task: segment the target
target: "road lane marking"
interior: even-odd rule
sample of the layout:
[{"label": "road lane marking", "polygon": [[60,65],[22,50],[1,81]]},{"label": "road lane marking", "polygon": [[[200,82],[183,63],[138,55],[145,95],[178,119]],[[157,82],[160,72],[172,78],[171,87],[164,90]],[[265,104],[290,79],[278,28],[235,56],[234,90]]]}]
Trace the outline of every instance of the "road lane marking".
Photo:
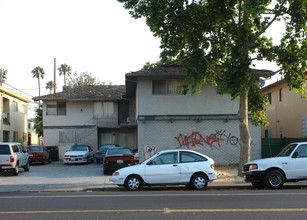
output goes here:
[{"label": "road lane marking", "polygon": [[145,209],[123,210],[69,210],[47,211],[14,211],[0,212],[0,214],[44,214],[65,213],[115,213],[134,212],[154,212],[175,213],[194,213],[199,212],[197,213],[222,212],[307,212],[307,208],[294,208],[272,209],[171,209],[165,208],[167,209]]},{"label": "road lane marking", "polygon": [[201,197],[210,197],[215,196],[213,197],[222,196],[306,196],[307,194],[307,193],[238,193],[232,194],[222,193],[219,193],[215,194],[133,194],[103,195],[89,195],[91,194],[85,195],[50,195],[34,196],[28,195],[30,196],[0,196],[0,199],[13,199],[44,198],[82,198],[109,197],[173,197],[171,196],[176,197],[181,196],[186,197],[191,196],[196,197],[194,196]]}]

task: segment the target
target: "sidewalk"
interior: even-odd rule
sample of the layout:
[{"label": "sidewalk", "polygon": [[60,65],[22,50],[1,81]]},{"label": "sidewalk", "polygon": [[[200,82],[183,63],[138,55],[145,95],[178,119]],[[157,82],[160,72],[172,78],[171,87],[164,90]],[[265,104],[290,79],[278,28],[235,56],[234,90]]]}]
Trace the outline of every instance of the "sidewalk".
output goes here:
[{"label": "sidewalk", "polygon": [[[18,176],[13,176],[10,174],[4,173],[0,174],[0,192],[21,192],[34,191],[38,192],[51,191],[61,191],[66,192],[75,191],[125,191],[125,188],[114,185],[109,180],[110,176],[103,175],[102,169],[102,165],[100,164],[66,165],[60,162],[54,162],[54,163],[43,165],[37,165],[31,166],[30,172],[25,172],[21,171]],[[221,167],[215,167],[218,174],[218,179],[212,182],[208,183],[208,190],[225,189],[253,189],[250,183],[245,182],[242,177],[237,176],[238,168],[234,166],[225,166]],[[296,183],[286,183],[285,185],[290,185],[300,188],[307,188],[307,181],[303,181]],[[171,187],[171,189],[179,190],[183,188],[182,186],[175,187]],[[164,186],[162,190],[166,190]]]}]

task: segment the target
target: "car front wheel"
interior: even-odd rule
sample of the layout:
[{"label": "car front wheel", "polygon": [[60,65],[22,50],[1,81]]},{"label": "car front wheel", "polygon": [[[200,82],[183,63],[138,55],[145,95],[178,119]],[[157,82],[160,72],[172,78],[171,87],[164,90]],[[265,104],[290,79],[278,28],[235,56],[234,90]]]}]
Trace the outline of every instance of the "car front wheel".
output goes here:
[{"label": "car front wheel", "polygon": [[190,187],[193,189],[198,190],[202,190],[206,189],[208,181],[205,175],[203,174],[194,174],[196,175],[192,176],[190,183]]},{"label": "car front wheel", "polygon": [[140,177],[133,175],[135,176],[131,176],[127,177],[126,181],[125,182],[125,186],[127,190],[131,191],[135,191],[139,190],[143,187],[143,183]]},{"label": "car front wheel", "polygon": [[23,167],[24,171],[29,171],[30,169],[30,167],[29,160],[26,165]]},{"label": "car front wheel", "polygon": [[284,183],[284,177],[283,175],[280,171],[276,170],[270,170],[265,176],[265,182],[268,188],[273,189],[277,189],[282,187]]}]

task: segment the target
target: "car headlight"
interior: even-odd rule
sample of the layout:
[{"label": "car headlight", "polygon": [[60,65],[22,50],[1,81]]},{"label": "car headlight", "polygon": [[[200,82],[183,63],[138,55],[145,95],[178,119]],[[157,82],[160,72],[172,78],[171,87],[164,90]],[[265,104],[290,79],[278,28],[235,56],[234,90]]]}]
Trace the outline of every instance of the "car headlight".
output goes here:
[{"label": "car headlight", "polygon": [[258,169],[258,165],[256,164],[252,164],[250,165],[249,166],[249,170],[254,170]]}]

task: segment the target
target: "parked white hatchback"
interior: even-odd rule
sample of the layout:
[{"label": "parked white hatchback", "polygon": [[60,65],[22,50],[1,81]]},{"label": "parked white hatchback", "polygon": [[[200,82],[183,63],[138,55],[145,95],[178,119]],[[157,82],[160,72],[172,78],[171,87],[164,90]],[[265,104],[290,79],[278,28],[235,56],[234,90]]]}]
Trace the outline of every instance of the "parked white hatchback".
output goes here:
[{"label": "parked white hatchback", "polygon": [[202,190],[206,188],[208,183],[218,178],[214,168],[214,160],[200,153],[190,150],[165,150],[167,151],[162,151],[140,164],[120,169],[114,172],[110,180],[115,184],[119,186],[125,186],[130,191],[140,190],[143,186],[150,185],[185,185],[191,189]]}]

